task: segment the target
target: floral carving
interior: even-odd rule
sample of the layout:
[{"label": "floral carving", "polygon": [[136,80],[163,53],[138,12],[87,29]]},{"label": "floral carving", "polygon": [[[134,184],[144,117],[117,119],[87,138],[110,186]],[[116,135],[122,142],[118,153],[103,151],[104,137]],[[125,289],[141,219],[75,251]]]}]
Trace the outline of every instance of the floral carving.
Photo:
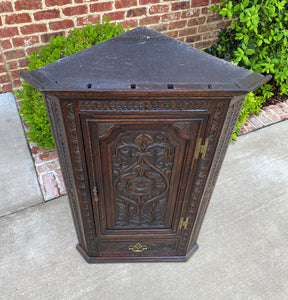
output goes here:
[{"label": "floral carving", "polygon": [[174,111],[191,110],[208,111],[208,105],[207,101],[201,100],[183,100],[151,100],[147,101],[125,100],[109,100],[101,101],[103,100],[91,101],[80,101],[79,105],[80,111],[146,111],[161,110],[165,111],[170,110]]},{"label": "floral carving", "polygon": [[145,133],[125,132],[118,140],[113,148],[112,160],[115,208],[115,222],[116,227],[131,226],[152,226],[163,225],[165,212],[168,199],[169,182],[173,165],[175,146],[169,142],[168,137],[162,133],[157,133],[149,134]]}]

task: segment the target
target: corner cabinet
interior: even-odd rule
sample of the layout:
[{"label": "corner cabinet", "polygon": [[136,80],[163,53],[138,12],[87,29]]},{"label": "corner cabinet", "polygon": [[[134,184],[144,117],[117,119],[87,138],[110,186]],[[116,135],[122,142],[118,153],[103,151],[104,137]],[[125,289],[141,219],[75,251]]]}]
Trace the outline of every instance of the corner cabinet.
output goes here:
[{"label": "corner cabinet", "polygon": [[71,207],[79,242],[77,249],[88,262],[161,261],[186,261],[198,248],[196,241],[227,148],[238,118],[246,94],[267,82],[271,77],[251,72],[193,48],[186,44],[145,27],[139,27],[38,69],[20,75],[43,94]]},{"label": "corner cabinet", "polygon": [[88,262],[155,261],[186,261],[198,248],[196,241],[206,208],[216,180],[220,167],[243,101],[243,97],[231,99],[200,99],[186,98],[147,100],[72,99],[46,96],[46,103],[69,197],[79,241],[78,249]]}]

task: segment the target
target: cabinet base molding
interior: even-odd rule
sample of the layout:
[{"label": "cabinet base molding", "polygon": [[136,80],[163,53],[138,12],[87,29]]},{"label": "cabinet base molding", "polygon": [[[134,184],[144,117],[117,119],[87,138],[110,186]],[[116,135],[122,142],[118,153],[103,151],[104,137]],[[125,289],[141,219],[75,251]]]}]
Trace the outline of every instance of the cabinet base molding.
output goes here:
[{"label": "cabinet base molding", "polygon": [[89,263],[119,263],[130,262],[128,263],[134,262],[138,263],[139,262],[185,262],[197,251],[199,247],[197,243],[195,243],[193,247],[191,249],[187,254],[186,256],[168,256],[158,257],[160,256],[155,257],[151,256],[147,257],[148,256],[142,257],[138,256],[138,255],[134,257],[97,257],[89,256],[83,248],[79,244],[75,247],[80,253],[85,260]]}]

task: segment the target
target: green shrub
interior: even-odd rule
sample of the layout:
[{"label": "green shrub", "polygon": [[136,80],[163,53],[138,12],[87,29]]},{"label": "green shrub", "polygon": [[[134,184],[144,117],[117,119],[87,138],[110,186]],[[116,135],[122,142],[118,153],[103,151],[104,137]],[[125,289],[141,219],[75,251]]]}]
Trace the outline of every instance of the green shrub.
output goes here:
[{"label": "green shrub", "polygon": [[[120,24],[111,24],[109,20],[105,19],[102,23],[97,23],[96,25],[88,24],[80,29],[76,28],[69,32],[67,37],[58,35],[56,38],[51,38],[51,42],[39,49],[39,51],[34,51],[32,55],[27,58],[29,62],[28,71],[30,71],[42,67],[59,59],[80,51],[91,46],[116,36],[124,32],[125,31]],[[37,143],[40,147],[53,149],[55,147],[53,141],[42,94],[39,92],[26,82],[22,84],[22,90],[15,91],[16,96],[21,100],[21,112],[24,122],[28,125],[29,129],[27,134],[30,140]]]},{"label": "green shrub", "polygon": [[216,11],[220,15],[234,20],[230,28],[221,30],[218,39],[218,43],[207,50],[208,53],[215,55],[221,58],[228,59],[233,63],[259,73],[266,74],[271,74],[273,77],[271,84],[266,84],[255,92],[249,94],[245,101],[243,109],[237,125],[238,126],[245,122],[247,116],[258,111],[262,104],[267,98],[271,97],[275,94],[287,94],[288,88],[288,2],[276,0],[231,0],[223,0],[219,6],[214,5],[213,11]]}]

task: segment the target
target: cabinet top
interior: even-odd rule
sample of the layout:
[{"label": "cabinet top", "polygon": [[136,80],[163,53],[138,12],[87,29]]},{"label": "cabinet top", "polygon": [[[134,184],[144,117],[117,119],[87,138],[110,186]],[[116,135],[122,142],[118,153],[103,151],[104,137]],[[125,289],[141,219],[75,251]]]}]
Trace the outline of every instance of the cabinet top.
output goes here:
[{"label": "cabinet top", "polygon": [[167,91],[165,92],[186,91],[208,93],[216,96],[221,92],[228,92],[232,95],[247,93],[268,81],[271,77],[251,72],[243,68],[238,67],[228,62],[205,53],[177,40],[145,27],[139,27],[74,54],[54,62],[39,69],[26,73],[19,73],[23,78],[41,92],[89,92],[118,91],[123,92],[154,91]]}]

